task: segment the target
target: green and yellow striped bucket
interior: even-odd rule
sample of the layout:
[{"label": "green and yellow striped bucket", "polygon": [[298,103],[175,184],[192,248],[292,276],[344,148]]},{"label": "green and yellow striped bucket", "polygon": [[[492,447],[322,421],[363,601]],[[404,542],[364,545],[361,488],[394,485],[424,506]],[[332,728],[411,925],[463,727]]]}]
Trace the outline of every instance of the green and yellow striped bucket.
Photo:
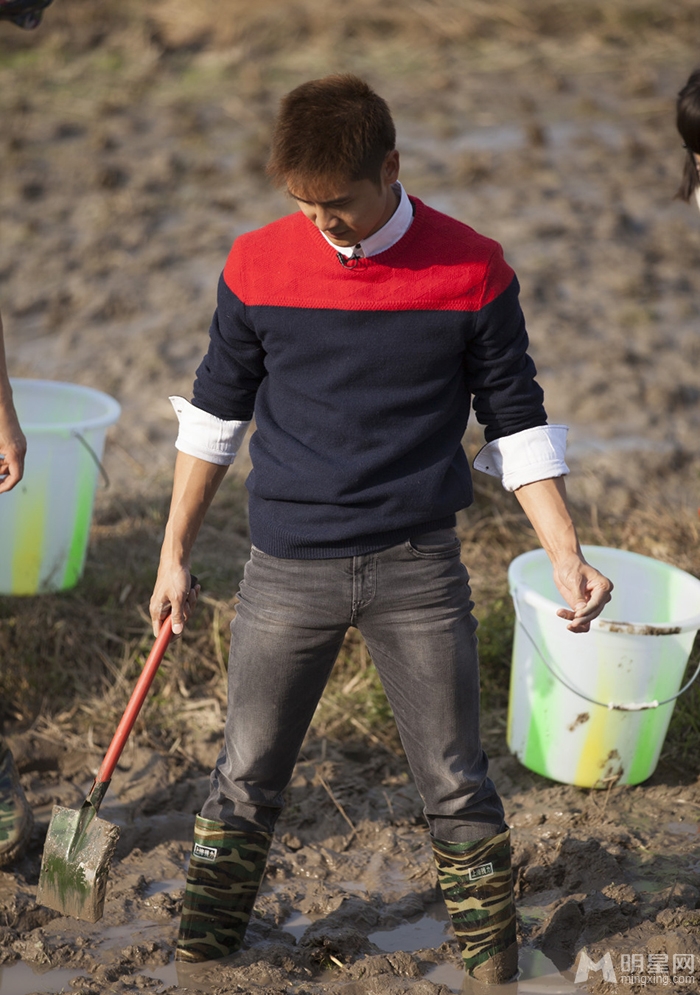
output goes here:
[{"label": "green and yellow striped bucket", "polygon": [[24,478],[11,492],[0,494],[0,595],[26,595],[66,589],[76,584],[83,570],[97,481],[107,428],[117,420],[121,410],[118,402],[105,393],[83,386],[53,381],[13,379],[12,385],[16,409],[28,443]]},{"label": "green and yellow striped bucket", "polygon": [[700,668],[679,691],[696,633],[700,626],[700,580],[675,567],[651,558],[615,548],[584,546],[584,558],[614,582],[613,598],[588,633],[571,633],[555,612],[565,604],[554,583],[551,564],[541,548],[519,556],[509,565],[509,585],[516,612],[507,734],[509,748],[527,768],[554,780],[583,787],[603,788],[615,783],[635,785],[647,779],[655,770],[677,697],[693,682]]}]

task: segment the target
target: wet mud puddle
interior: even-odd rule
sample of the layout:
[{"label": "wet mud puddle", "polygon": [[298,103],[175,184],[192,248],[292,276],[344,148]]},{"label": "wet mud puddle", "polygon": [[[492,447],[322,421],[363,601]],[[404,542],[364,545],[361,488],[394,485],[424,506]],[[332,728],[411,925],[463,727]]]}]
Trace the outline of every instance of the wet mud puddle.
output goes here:
[{"label": "wet mud puddle", "polygon": [[[72,982],[78,977],[86,973],[84,968],[53,968],[43,971],[38,967],[20,961],[10,966],[0,966],[0,995],[35,995],[40,992],[44,995],[59,995],[73,990]],[[175,961],[172,962],[160,968],[144,967],[138,972],[142,975],[163,982],[163,990],[177,984]],[[122,940],[125,946],[133,934],[133,923],[121,928],[123,932]]]},{"label": "wet mud puddle", "polygon": [[[39,965],[19,961],[10,965],[0,966],[0,995],[53,995],[73,991],[75,979],[89,973],[85,967],[74,966],[65,968],[43,968]],[[108,927],[95,946],[101,950],[122,949],[134,941],[135,936],[145,939],[161,927],[161,923],[136,922],[120,926]],[[177,985],[175,962],[158,967],[144,966],[139,969],[138,973],[163,983],[164,987],[158,991]]]},{"label": "wet mud puddle", "polygon": [[[484,985],[467,978],[461,969],[450,963],[440,963],[426,972],[424,978],[436,985],[443,985],[459,995],[542,995],[572,995],[586,990],[561,973],[550,959],[540,950],[523,948],[519,956],[519,976],[516,982],[502,986]],[[445,907],[437,904],[415,920],[370,932],[367,938],[383,953],[409,952],[414,953],[423,950],[434,950],[453,937]],[[296,911],[281,927],[284,931],[292,934],[298,943],[315,919]]]},{"label": "wet mud puddle", "polygon": [[[522,950],[520,956],[520,976],[516,983],[500,986],[484,986],[465,978],[464,974],[455,966],[445,963],[437,965],[425,974],[425,979],[437,985],[444,985],[453,992],[464,995],[570,995],[583,990],[559,973],[553,963],[538,950]],[[53,969],[43,972],[22,961],[9,967],[0,968],[0,995],[33,995],[39,991],[48,995],[59,995],[72,987],[70,982],[83,972],[75,969]],[[380,931],[370,937],[385,952],[420,950],[444,942],[446,924],[425,917],[415,923],[404,924],[392,930]],[[162,982],[163,987],[155,990],[164,992],[178,986],[179,981],[175,961],[158,968],[143,968],[139,974]],[[300,937],[311,921],[301,913],[285,924],[285,931]],[[115,942],[119,939],[126,943],[133,934],[133,924],[119,928],[122,936],[117,937],[115,929],[110,930],[110,939]],[[207,990],[206,981],[200,990]]]},{"label": "wet mud puddle", "polygon": [[18,962],[10,966],[0,967],[0,994],[5,995],[28,995],[40,991],[49,995],[69,989],[70,982],[76,975],[76,969],[51,969],[43,973],[37,969],[23,962]]},{"label": "wet mud puddle", "polygon": [[560,973],[552,961],[539,950],[525,948],[520,950],[519,959],[519,978],[513,982],[503,985],[485,985],[468,978],[457,968],[450,964],[439,964],[425,974],[425,979],[437,985],[442,984],[455,993],[462,995],[574,995],[574,993],[585,993],[586,989]]},{"label": "wet mud puddle", "polygon": [[[73,990],[75,979],[89,972],[84,965],[61,967],[28,963],[22,960],[9,965],[0,966],[0,995],[55,995]],[[94,932],[86,933],[85,938],[95,952],[120,951],[133,944],[162,939],[164,930],[170,930],[170,924],[140,918],[131,922],[118,925],[96,927]],[[137,971],[140,975],[162,982],[163,987],[154,991],[165,991],[178,984],[175,961],[162,965],[144,965]],[[184,890],[185,878],[172,878],[152,882],[143,889],[142,896],[145,901],[157,895]]]},{"label": "wet mud puddle", "polygon": [[400,951],[413,952],[424,949],[438,947],[447,940],[451,939],[451,932],[448,920],[426,915],[416,921],[403,923],[391,928],[378,930],[368,935],[368,939],[378,947],[382,952],[389,953]]},{"label": "wet mud puddle", "polygon": [[[40,992],[44,995],[59,995],[74,990],[70,982],[82,973],[73,969],[51,969],[43,973],[22,961],[10,967],[0,967],[0,992],[4,995],[35,995]],[[172,986],[178,985],[174,961],[165,967],[158,969],[142,969],[140,974],[163,982],[163,988],[155,991],[165,991]]]}]

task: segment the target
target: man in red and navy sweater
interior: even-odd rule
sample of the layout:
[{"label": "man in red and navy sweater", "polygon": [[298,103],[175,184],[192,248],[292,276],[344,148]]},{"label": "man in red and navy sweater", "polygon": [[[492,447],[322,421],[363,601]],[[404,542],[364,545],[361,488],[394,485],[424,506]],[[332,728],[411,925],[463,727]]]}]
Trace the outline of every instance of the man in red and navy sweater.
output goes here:
[{"label": "man in red and navy sweater", "polygon": [[548,426],[518,299],[518,283],[498,244],[407,195],[399,183],[394,126],[386,103],[356,76],[335,76],[298,86],[281,104],[268,171],[295,199],[301,211],[236,239],[221,277],[208,351],[197,372],[192,401],[172,397],[180,424],[173,497],[151,609],[155,631],[171,609],[174,632],[178,634],[197,596],[190,589],[190,553],[204,514],[255,415],[248,486],[252,548],[240,590],[229,659],[229,701],[224,745],[211,778],[211,792],[197,820],[176,957],[187,962],[214,959],[239,949],[260,883],[275,824],[299,749],[349,625],[362,631],[389,698],[429,824],[438,874],[468,973],[484,981],[506,982],[518,971],[509,833],[479,738],[479,681],[474,615],[454,515],[473,501],[470,469],[461,443],[472,404],[488,440],[474,464],[515,492],[552,560],[556,582],[570,608],[559,611],[573,631],[584,632],[610,598],[611,583],[584,561],[563,491],[565,426]]}]

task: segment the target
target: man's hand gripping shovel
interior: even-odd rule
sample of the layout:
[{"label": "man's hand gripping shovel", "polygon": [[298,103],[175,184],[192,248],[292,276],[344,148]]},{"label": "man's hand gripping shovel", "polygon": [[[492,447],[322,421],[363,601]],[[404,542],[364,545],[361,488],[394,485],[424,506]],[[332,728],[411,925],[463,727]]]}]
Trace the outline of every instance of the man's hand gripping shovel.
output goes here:
[{"label": "man's hand gripping shovel", "polygon": [[[172,637],[171,619],[169,615],[164,621],[92,786],[81,808],[77,810],[54,806],[44,848],[36,903],[88,922],[97,922],[103,915],[106,889],[110,866],[119,836],[118,826],[98,817],[98,811],[124,747]],[[198,581],[192,576],[191,587],[195,587]]]}]

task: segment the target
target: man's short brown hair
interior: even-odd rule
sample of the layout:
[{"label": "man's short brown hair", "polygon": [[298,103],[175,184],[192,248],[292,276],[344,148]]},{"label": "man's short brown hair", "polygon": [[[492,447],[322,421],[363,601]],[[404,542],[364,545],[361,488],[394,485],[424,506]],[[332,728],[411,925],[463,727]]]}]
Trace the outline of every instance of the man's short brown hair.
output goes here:
[{"label": "man's short brown hair", "polygon": [[388,105],[365,81],[351,74],[339,74],[303,83],[283,98],[273,136],[267,171],[275,184],[282,187],[289,179],[306,181],[320,178],[350,180],[370,179],[378,184],[381,167],[388,153],[395,148],[396,132]]}]

